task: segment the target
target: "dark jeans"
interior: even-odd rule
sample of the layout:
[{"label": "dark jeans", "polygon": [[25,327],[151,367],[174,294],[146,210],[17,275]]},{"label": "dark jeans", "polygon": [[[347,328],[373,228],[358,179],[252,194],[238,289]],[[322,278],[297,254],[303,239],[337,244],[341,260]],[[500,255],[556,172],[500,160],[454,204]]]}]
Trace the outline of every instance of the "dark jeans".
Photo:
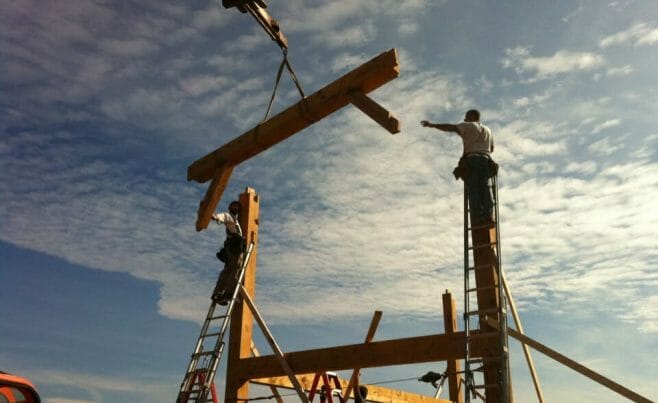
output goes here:
[{"label": "dark jeans", "polygon": [[478,224],[493,221],[493,200],[491,192],[488,185],[489,183],[490,171],[489,158],[482,156],[466,156],[469,168],[469,174],[466,182],[468,193],[471,220],[472,224]]},{"label": "dark jeans", "polygon": [[224,248],[226,255],[224,268],[221,272],[212,295],[224,294],[228,298],[233,292],[237,284],[237,276],[242,263],[242,258],[244,243],[242,238],[236,235],[227,238],[224,243]]}]

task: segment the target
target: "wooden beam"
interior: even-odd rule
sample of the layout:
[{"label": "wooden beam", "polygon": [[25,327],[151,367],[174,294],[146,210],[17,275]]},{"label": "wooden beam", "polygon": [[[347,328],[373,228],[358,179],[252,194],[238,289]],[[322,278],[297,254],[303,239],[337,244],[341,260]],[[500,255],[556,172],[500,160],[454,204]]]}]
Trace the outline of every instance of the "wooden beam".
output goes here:
[{"label": "wooden beam", "polygon": [[[398,402],[415,403],[452,403],[448,400],[436,399],[432,397],[414,393],[380,387],[376,385],[365,385],[368,389],[367,402],[384,403]],[[253,379],[249,382],[256,384],[274,387],[279,387],[289,389],[294,389],[288,378],[283,377],[277,377]],[[315,373],[308,374],[301,374],[297,375],[297,379],[304,389],[310,390]],[[340,384],[344,391],[349,381],[339,378]]]},{"label": "wooden beam", "polygon": [[[521,333],[513,329],[508,327],[508,335],[518,340],[522,343],[531,347],[553,359],[564,365],[602,385],[635,402],[646,403],[652,403],[652,401],[640,395],[596,372],[573,360]],[[499,328],[498,322],[491,318],[487,318],[487,322],[491,327]]]},{"label": "wooden beam", "polygon": [[[497,260],[495,244],[497,241],[495,228],[475,228],[471,230],[474,264],[478,268],[475,273],[477,292],[477,304],[479,310],[485,310],[498,309],[499,303],[497,286],[499,281],[496,270]],[[505,369],[500,367],[501,362],[494,360],[482,362],[484,380],[484,384],[498,384],[501,372],[509,374]],[[490,337],[484,340],[485,346],[484,357],[496,357],[501,355],[503,347],[499,337]],[[486,393],[487,403],[504,403],[503,391],[499,388],[487,388]],[[480,315],[480,329],[486,332],[492,330],[485,322],[485,315]]]},{"label": "wooden beam", "polygon": [[366,94],[395,78],[399,75],[399,65],[395,48],[381,54],[367,62],[299,102],[191,164],[188,168],[187,179],[203,183],[211,179],[216,168],[222,165],[234,166],[273,146],[350,103],[348,92],[359,91]]},{"label": "wooden beam", "polygon": [[[361,368],[355,368],[353,371],[348,384],[346,388],[344,388],[344,398],[348,400],[351,396],[352,391],[355,387],[358,388],[359,382],[359,373]],[[382,311],[375,311],[365,339],[364,343],[368,343],[372,341],[382,315]]]},{"label": "wooden beam", "polygon": [[233,170],[233,166],[229,166],[225,164],[216,168],[211,182],[203,199],[200,203],[196,225],[196,230],[200,231],[207,228],[216,207],[226,187],[231,174]]},{"label": "wooden beam", "polygon": [[[461,366],[458,359],[448,359],[447,363],[448,383],[450,400],[457,403],[463,403],[463,393],[460,393],[460,385],[459,378],[461,370]],[[442,296],[443,315],[444,321],[444,327],[446,334],[453,334],[457,332],[457,318],[455,301],[451,294],[447,290]]]},{"label": "wooden beam", "polygon": [[347,94],[351,103],[359,109],[392,134],[400,133],[401,128],[401,122],[390,112],[376,102],[360,91],[354,91]]},{"label": "wooden beam", "polygon": [[[284,353],[287,362],[296,374],[315,373],[320,372],[345,370],[359,367],[364,368],[421,363],[463,358],[465,353],[465,341],[463,332],[457,332],[452,334],[441,334],[356,344],[294,352]],[[241,359],[235,365],[235,374],[245,380],[250,379],[283,376],[283,372],[276,357],[270,355]],[[472,344],[472,357],[482,356],[484,342],[475,339]]]},{"label": "wooden beam", "polygon": [[[233,369],[239,365],[241,358],[251,357],[251,343],[253,331],[253,317],[249,309],[245,309],[244,303],[235,304],[231,317],[228,345],[225,398],[226,402],[235,402],[249,397],[249,386],[248,381],[240,377],[240,373]],[[247,245],[253,242],[254,246],[251,257],[245,271],[243,283],[246,290],[253,300],[255,293],[256,267],[258,248],[259,211],[259,198],[254,189],[248,188],[239,197],[241,208],[239,219]]]}]

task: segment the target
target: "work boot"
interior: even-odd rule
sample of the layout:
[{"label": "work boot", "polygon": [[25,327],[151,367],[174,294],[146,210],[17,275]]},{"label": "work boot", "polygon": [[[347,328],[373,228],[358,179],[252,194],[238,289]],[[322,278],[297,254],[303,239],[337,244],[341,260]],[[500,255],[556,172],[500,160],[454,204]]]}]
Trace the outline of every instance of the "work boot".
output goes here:
[{"label": "work boot", "polygon": [[229,299],[223,291],[217,291],[212,294],[211,298],[214,302],[219,304],[222,305],[227,305]]}]

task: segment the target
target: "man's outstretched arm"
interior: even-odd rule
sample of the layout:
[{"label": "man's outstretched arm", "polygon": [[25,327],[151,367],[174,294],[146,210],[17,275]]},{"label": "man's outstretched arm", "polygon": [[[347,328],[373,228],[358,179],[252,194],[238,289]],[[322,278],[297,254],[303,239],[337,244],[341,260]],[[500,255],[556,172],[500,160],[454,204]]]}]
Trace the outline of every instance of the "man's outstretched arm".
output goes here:
[{"label": "man's outstretched arm", "polygon": [[459,131],[456,125],[452,124],[435,124],[430,122],[426,120],[421,121],[421,123],[422,127],[428,127],[435,128],[442,131],[450,132],[459,133]]}]

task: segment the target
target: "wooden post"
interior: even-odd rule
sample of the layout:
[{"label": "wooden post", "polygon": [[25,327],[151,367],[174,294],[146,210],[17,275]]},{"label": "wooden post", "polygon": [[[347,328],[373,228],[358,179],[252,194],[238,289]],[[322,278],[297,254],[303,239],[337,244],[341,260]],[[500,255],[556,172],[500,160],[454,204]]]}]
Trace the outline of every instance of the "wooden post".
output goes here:
[{"label": "wooden post", "polygon": [[[251,345],[253,330],[253,317],[249,309],[245,309],[244,304],[240,303],[235,306],[231,318],[228,348],[227,375],[225,397],[226,402],[235,402],[239,399],[247,399],[249,395],[249,388],[248,379],[243,378],[235,368],[240,360],[251,356]],[[248,246],[253,241],[254,247],[244,277],[244,288],[253,300],[255,293],[256,265],[258,248],[259,198],[254,189],[247,188],[244,193],[240,194],[239,201],[241,205],[239,216],[240,224]]]},{"label": "wooden post", "polygon": [[[498,309],[500,303],[497,290],[498,280],[496,270],[496,250],[495,245],[497,241],[495,228],[472,229],[472,243],[474,247],[473,251],[475,271],[477,292],[478,310]],[[490,361],[486,360],[483,362],[484,384],[499,384],[500,365],[499,361]],[[487,338],[483,341],[483,357],[495,357],[501,355],[501,347],[499,338]],[[488,388],[486,392],[487,403],[502,403],[503,396],[502,391],[497,388]],[[485,322],[486,315],[480,315],[481,330],[485,332],[495,330]]]},{"label": "wooden post", "polygon": [[[458,359],[449,359],[447,362],[448,384],[449,388],[449,397],[451,401],[458,403],[463,403],[463,395],[460,391],[459,384],[461,367]],[[457,332],[457,316],[456,312],[455,301],[447,289],[442,297],[443,307],[444,326],[446,334],[453,334]]]}]

